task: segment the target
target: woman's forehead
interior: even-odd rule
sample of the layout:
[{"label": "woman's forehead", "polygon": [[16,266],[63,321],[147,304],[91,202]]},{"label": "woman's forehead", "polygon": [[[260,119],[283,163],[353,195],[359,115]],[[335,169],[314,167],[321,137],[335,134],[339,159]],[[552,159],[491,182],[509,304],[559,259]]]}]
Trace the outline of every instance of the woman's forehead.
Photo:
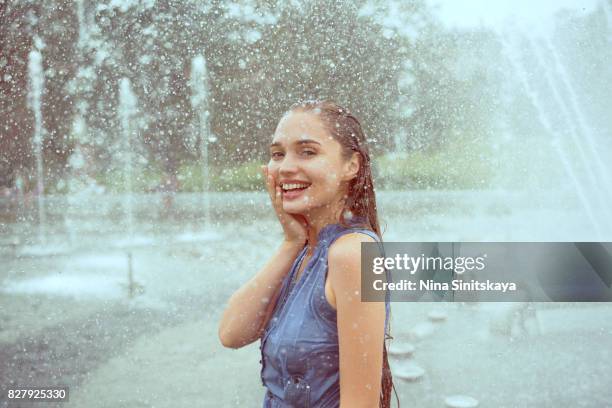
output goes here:
[{"label": "woman's forehead", "polygon": [[317,115],[309,112],[289,112],[281,119],[273,136],[273,142],[285,144],[298,143],[305,140],[315,140],[322,144],[334,141],[331,135]]}]

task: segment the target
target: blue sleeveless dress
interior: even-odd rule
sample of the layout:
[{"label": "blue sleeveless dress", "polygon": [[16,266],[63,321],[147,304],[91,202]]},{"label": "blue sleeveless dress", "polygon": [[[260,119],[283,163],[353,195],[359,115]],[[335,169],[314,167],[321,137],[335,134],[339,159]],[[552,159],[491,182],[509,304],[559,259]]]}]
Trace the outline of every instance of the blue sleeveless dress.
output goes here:
[{"label": "blue sleeveless dress", "polygon": [[[367,234],[380,243],[380,239],[374,232],[357,226],[354,222],[351,227],[344,227],[339,224],[329,224],[319,232],[318,241],[313,254],[297,282],[293,282],[297,269],[306,253],[306,246],[299,254],[283,282],[279,298],[271,318],[261,337],[261,375],[262,383],[267,389],[262,408],[338,408],[340,401],[339,372],[339,351],[336,312],[326,300],[324,287],[328,268],[327,260],[329,247],[338,238],[346,233],[358,232]],[[389,291],[386,296],[385,339],[388,333],[389,303]],[[391,281],[388,273],[386,278]]]}]

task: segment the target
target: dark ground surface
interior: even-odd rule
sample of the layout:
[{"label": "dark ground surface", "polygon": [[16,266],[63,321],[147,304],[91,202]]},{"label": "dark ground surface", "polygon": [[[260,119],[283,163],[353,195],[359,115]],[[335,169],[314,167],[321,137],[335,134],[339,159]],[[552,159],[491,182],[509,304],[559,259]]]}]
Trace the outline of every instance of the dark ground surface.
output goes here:
[{"label": "dark ground surface", "polygon": [[[114,305],[77,320],[69,320],[60,325],[44,328],[32,335],[28,335],[10,343],[0,344],[0,387],[3,391],[0,401],[0,408],[35,407],[62,407],[63,403],[47,402],[7,401],[6,390],[18,387],[48,387],[62,385],[74,390],[100,365],[113,356],[131,346],[134,340],[143,335],[156,333],[163,329],[180,323],[186,319],[186,315],[182,313],[130,308],[126,305]],[[7,320],[7,316],[2,313],[3,320]]]}]

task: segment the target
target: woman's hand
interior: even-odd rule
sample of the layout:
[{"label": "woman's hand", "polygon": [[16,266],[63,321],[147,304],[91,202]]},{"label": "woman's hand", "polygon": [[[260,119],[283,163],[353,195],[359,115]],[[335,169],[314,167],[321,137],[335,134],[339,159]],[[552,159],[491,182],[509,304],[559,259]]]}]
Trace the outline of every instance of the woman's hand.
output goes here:
[{"label": "woman's hand", "polygon": [[295,215],[285,212],[283,208],[281,186],[277,185],[273,175],[269,174],[268,167],[265,165],[261,167],[266,182],[266,186],[276,214],[283,228],[286,242],[302,245],[306,242],[308,237],[307,230],[307,220],[301,215]]}]

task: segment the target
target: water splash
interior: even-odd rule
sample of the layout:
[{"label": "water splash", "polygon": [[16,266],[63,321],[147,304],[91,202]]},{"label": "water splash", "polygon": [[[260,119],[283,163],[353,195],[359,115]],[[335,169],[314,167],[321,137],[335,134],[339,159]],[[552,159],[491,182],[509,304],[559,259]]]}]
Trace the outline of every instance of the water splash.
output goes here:
[{"label": "water splash", "polygon": [[28,65],[30,88],[28,96],[29,101],[29,105],[34,114],[34,125],[33,146],[36,163],[38,206],[38,216],[39,220],[38,239],[40,243],[46,243],[46,238],[45,228],[46,222],[44,204],[45,206],[43,162],[43,140],[45,131],[43,126],[42,107],[42,99],[44,88],[44,72],[42,63],[43,59],[42,54],[37,48],[44,48],[42,41],[35,39],[35,48],[29,54],[29,61]]},{"label": "water splash", "polygon": [[132,143],[135,138],[134,118],[137,110],[137,100],[132,90],[130,82],[128,78],[121,78],[119,86],[119,114],[122,131],[122,153],[124,161],[124,175],[125,191],[123,203],[125,211],[128,231],[130,237],[133,237],[134,230],[132,193],[133,189],[132,183],[133,173],[133,148]]},{"label": "water splash", "polygon": [[192,107],[197,116],[197,130],[199,135],[202,165],[202,184],[204,215],[204,225],[206,229],[210,224],[210,201],[209,197],[210,185],[210,179],[208,157],[208,144],[212,137],[210,129],[209,115],[210,117],[209,96],[206,62],[202,55],[198,55],[191,60],[191,71],[190,86],[192,91],[191,102]]},{"label": "water splash", "polygon": [[[503,54],[510,64],[511,74],[518,83],[536,111],[538,121],[546,131],[551,138],[550,145],[557,156],[576,196],[598,238],[602,240],[606,221],[598,217],[604,209],[605,199],[598,188],[600,177],[590,167],[590,163],[597,158],[588,155],[581,144],[587,141],[584,136],[571,129],[579,129],[567,105],[560,93],[559,86],[546,62],[536,41],[525,34],[520,30],[514,32],[508,29],[497,33],[502,46]],[[565,133],[569,133],[564,129],[559,129],[557,125],[559,117],[569,126],[573,147],[578,151],[579,163],[586,171],[588,177],[581,177],[577,164],[569,154]],[[551,100],[560,112],[556,111],[552,115],[547,108]],[[536,75],[532,70],[536,67],[543,69],[544,75]],[[600,202],[600,207],[594,205],[594,201]],[[522,46],[525,42],[529,45],[526,49]],[[528,55],[525,51],[531,51],[533,56]],[[531,65],[527,66],[527,62],[534,63],[535,67]]]},{"label": "water splash", "polygon": [[[598,176],[590,165],[592,163],[596,164],[596,168],[601,174],[605,173],[598,154],[594,149],[594,144],[591,137],[591,133],[585,130],[586,126],[576,113],[576,96],[574,92],[570,92],[571,86],[566,75],[559,74],[561,70],[565,71],[552,51],[546,54],[553,54],[551,59],[556,60],[552,65],[557,72],[553,71],[545,55],[546,50],[539,39],[531,37],[527,37],[529,48],[534,53],[536,63],[544,71],[544,81],[553,97],[554,103],[560,114],[555,117],[563,123],[562,132],[569,133],[569,139],[578,153],[580,163],[584,165],[584,170],[587,174],[587,179],[583,178],[579,181],[585,185],[587,191],[597,191],[601,184]],[[594,197],[599,203],[599,208],[605,208],[607,200],[603,195],[598,193]],[[564,86],[568,97],[563,97],[561,93]],[[585,151],[583,144],[586,144],[589,150]],[[603,191],[607,190],[608,186],[604,185]],[[570,109],[574,110],[573,115]],[[561,81],[557,78],[561,76]]]}]

